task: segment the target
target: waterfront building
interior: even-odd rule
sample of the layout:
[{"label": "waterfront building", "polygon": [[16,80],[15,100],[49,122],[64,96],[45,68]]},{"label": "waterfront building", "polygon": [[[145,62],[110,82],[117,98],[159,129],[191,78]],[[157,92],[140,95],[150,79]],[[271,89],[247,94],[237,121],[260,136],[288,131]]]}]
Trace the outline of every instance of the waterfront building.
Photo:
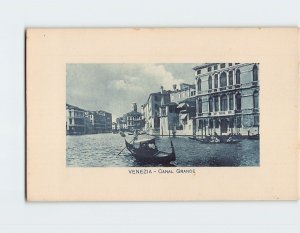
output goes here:
[{"label": "waterfront building", "polygon": [[111,113],[106,112],[102,110],[97,110],[99,111],[86,111],[85,114],[86,117],[89,121],[88,125],[86,122],[87,133],[107,133],[112,132],[112,117]]},{"label": "waterfront building", "polygon": [[137,105],[136,103],[132,103],[131,107],[131,111],[125,114],[124,113],[123,120],[125,124],[123,124],[124,129],[129,130],[127,131],[141,130],[144,126],[144,121],[141,113],[137,111]]},{"label": "waterfront building", "polygon": [[196,86],[196,134],[202,136],[216,133],[220,135],[235,134],[247,135],[250,134],[259,134],[259,63],[205,63],[193,68],[195,72]]},{"label": "waterfront building", "polygon": [[112,131],[115,132],[117,131],[117,124],[118,123],[114,122],[112,124]]},{"label": "waterfront building", "polygon": [[123,131],[126,127],[126,123],[123,117],[118,117],[120,118],[116,118],[117,130],[119,131]]},{"label": "waterfront building", "polygon": [[160,92],[152,93],[149,96],[146,103],[142,106],[143,118],[145,122],[145,126],[144,128],[147,133],[151,135],[159,135],[160,133],[160,109],[162,102],[162,97],[165,104],[170,103],[170,95],[171,91],[165,91],[162,86]]},{"label": "waterfront building", "polygon": [[179,112],[177,109],[178,104],[174,102],[170,102],[170,98],[165,97],[167,96],[162,95],[161,98],[160,110],[159,114],[160,120],[160,130],[159,134],[163,136],[164,136],[176,135],[176,131],[178,128],[179,119],[178,121],[179,114]]},{"label": "waterfront building", "polygon": [[174,84],[173,86],[173,91],[171,94],[171,101],[177,102],[178,104],[177,108],[179,113],[179,127],[178,127],[176,135],[193,135],[195,131],[196,125],[195,121],[196,105],[196,86],[195,84],[191,84],[181,83],[178,90]]},{"label": "waterfront building", "polygon": [[85,118],[84,114],[85,110],[69,104],[66,104],[66,134],[69,135],[77,135],[84,134],[85,132]]},{"label": "waterfront building", "polygon": [[195,97],[191,98],[189,98],[180,103],[177,107],[177,108],[179,111],[179,127],[177,131],[177,135],[194,135],[196,131],[196,122],[195,118],[196,114],[196,104]]},{"label": "waterfront building", "polygon": [[111,113],[106,112],[102,110],[96,111],[91,111],[85,110],[75,106],[68,104],[66,104],[66,131],[67,135],[78,135],[82,134],[103,133],[107,133],[112,131],[112,117]]},{"label": "waterfront building", "polygon": [[196,92],[195,85],[188,84],[184,83],[179,84],[179,89],[177,89],[177,85],[173,84],[173,90],[170,94],[170,103],[162,103],[160,109],[160,135],[175,135],[179,136],[188,135],[193,135],[195,128],[195,121],[194,116],[195,118],[196,107],[195,98]]}]

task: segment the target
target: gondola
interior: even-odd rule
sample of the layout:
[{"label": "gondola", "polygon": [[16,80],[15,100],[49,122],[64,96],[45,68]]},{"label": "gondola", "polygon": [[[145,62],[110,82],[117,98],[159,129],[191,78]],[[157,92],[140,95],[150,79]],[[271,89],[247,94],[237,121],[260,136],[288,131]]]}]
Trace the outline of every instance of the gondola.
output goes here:
[{"label": "gondola", "polygon": [[255,134],[257,135],[248,135],[248,139],[255,140],[259,140],[259,134]]},{"label": "gondola", "polygon": [[176,157],[172,141],[171,140],[171,144],[172,152],[170,153],[159,151],[155,143],[155,138],[151,139],[147,139],[135,141],[135,142],[131,144],[125,139],[126,148],[127,148],[134,157],[138,160],[142,161],[159,163],[163,164],[167,164],[171,162],[176,160]]}]

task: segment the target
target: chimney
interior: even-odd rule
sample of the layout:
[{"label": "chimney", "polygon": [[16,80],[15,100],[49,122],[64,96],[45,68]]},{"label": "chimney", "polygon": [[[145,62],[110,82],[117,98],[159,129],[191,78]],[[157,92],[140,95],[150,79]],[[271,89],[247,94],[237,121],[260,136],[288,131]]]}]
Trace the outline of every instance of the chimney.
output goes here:
[{"label": "chimney", "polygon": [[163,90],[163,86],[160,87],[161,91],[161,94],[163,94],[164,88]]},{"label": "chimney", "polygon": [[137,104],[136,103],[132,103],[131,108],[131,110],[137,112]]},{"label": "chimney", "polygon": [[176,91],[177,85],[178,84],[173,84],[173,90]]}]

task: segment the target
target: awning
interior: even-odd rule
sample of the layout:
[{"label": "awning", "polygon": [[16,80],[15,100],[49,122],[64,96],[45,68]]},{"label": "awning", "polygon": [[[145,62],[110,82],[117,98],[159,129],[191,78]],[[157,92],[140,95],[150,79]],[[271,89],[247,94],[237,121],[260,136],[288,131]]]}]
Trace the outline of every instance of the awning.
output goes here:
[{"label": "awning", "polygon": [[184,120],[187,116],[187,114],[182,114],[180,117],[181,120]]}]

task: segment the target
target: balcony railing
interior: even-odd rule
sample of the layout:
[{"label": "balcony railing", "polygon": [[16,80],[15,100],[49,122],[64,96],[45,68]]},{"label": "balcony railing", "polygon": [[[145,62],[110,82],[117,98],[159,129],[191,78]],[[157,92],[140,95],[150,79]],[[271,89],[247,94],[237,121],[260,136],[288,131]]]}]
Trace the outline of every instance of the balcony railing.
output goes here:
[{"label": "balcony railing", "polygon": [[223,87],[210,89],[201,91],[198,91],[198,95],[203,95],[208,94],[213,92],[216,93],[220,92],[233,90],[238,89],[242,89],[247,88],[256,87],[260,84],[259,83],[258,81],[254,81],[252,82],[241,84],[236,84]]}]

